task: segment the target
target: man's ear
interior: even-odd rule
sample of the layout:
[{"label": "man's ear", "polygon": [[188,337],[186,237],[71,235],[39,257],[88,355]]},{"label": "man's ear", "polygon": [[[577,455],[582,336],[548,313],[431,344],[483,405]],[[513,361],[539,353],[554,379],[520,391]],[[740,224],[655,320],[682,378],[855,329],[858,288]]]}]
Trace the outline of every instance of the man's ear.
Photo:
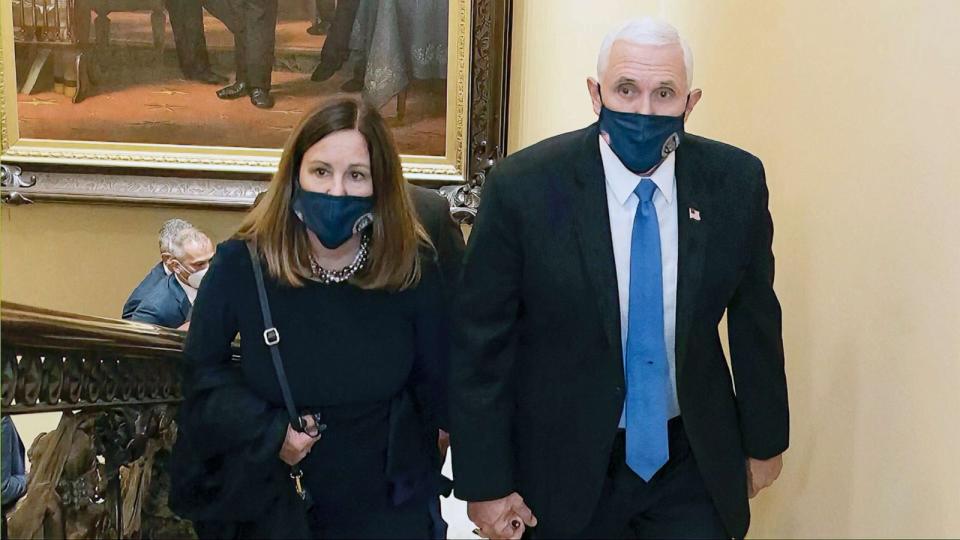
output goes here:
[{"label": "man's ear", "polygon": [[588,77],[586,81],[588,92],[591,98],[595,114],[599,115],[602,107],[602,101],[600,91],[600,84],[594,77]]},{"label": "man's ear", "polygon": [[175,272],[175,263],[174,265],[175,260],[172,254],[168,252],[161,252],[161,259],[162,263],[168,271]]},{"label": "man's ear", "polygon": [[686,107],[684,115],[684,121],[688,120],[694,108],[699,101],[702,97],[702,89],[694,89],[690,94]]}]

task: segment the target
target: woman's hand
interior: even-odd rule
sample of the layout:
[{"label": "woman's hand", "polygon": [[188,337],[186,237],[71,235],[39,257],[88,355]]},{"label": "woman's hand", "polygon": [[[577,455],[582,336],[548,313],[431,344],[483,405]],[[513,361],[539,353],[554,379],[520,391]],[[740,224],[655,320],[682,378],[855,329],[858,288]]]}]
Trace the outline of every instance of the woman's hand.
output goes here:
[{"label": "woman's hand", "polygon": [[[304,433],[296,431],[292,426],[288,424],[285,438],[279,454],[280,459],[288,465],[293,466],[300,462],[311,450],[313,445],[320,440],[321,436],[312,437]],[[305,423],[306,431],[315,433],[316,429],[314,418],[310,415],[306,415],[302,417]]]}]

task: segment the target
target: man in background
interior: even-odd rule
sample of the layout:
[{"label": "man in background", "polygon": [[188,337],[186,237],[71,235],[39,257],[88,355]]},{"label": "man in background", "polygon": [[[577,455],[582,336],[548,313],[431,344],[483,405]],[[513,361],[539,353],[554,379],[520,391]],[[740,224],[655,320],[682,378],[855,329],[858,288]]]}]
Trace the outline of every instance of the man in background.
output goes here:
[{"label": "man in background", "polygon": [[153,324],[160,326],[185,330],[189,327],[189,317],[199,287],[215,251],[213,244],[207,235],[195,228],[181,230],[174,238],[171,247],[172,259],[170,265],[172,273],[153,287],[127,319]]},{"label": "man in background", "polygon": [[122,311],[122,319],[129,319],[144,298],[154,286],[172,273],[171,264],[173,260],[172,251],[173,240],[178,233],[186,229],[192,228],[192,225],[184,220],[175,218],[167,221],[160,228],[158,241],[161,261],[154,266],[131,293],[124,305]]}]

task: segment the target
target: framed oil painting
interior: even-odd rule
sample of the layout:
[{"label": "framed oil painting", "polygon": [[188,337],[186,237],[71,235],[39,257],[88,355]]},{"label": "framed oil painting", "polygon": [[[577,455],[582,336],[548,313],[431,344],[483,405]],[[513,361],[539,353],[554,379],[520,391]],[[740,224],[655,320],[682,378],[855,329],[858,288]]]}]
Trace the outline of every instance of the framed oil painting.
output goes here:
[{"label": "framed oil painting", "polygon": [[29,178],[4,178],[4,188],[48,198],[150,200],[173,190],[172,201],[229,204],[252,199],[258,183],[276,168],[284,141],[303,114],[329,96],[354,96],[378,108],[392,126],[408,178],[423,184],[470,184],[504,149],[510,0],[4,0],[0,49],[0,141],[3,163],[21,170],[38,171]]}]

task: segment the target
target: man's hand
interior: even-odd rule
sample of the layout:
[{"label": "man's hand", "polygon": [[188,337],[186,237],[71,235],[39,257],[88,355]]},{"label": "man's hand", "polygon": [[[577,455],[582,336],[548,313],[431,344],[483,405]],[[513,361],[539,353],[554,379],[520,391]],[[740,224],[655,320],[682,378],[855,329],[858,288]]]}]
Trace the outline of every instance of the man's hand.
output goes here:
[{"label": "man's hand", "polygon": [[766,460],[762,460],[751,458],[747,458],[747,470],[748,492],[749,498],[753,498],[763,489],[770,486],[779,477],[782,467],[782,454]]},{"label": "man's hand", "polygon": [[[296,465],[309,453],[313,446],[321,437],[312,437],[308,434],[297,431],[290,425],[288,424],[285,438],[279,454],[280,459],[290,466]],[[303,416],[308,432],[315,430],[315,423],[314,418],[310,415]]]},{"label": "man's hand", "polygon": [[503,498],[487,501],[469,502],[467,506],[467,513],[469,518],[479,529],[480,534],[486,538],[497,539],[520,539],[527,526],[536,526],[537,520],[520,495],[515,492]]}]

